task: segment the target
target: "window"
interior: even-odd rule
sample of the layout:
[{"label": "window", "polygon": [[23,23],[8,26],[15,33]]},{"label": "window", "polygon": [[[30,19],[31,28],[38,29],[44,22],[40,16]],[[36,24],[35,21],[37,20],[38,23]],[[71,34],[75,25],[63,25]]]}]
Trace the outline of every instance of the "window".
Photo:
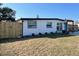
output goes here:
[{"label": "window", "polygon": [[28,28],[36,28],[37,26],[37,22],[34,20],[28,20],[27,25],[28,23]]},{"label": "window", "polygon": [[46,24],[47,28],[52,28],[52,22],[47,22],[47,26]]},{"label": "window", "polygon": [[62,30],[62,23],[57,23],[57,30],[60,31]]}]

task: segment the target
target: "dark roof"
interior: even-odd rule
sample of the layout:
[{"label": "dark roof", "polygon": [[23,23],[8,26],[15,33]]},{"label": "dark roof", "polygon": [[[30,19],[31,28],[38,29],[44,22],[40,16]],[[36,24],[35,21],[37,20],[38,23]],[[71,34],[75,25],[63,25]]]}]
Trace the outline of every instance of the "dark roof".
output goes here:
[{"label": "dark roof", "polygon": [[66,20],[69,22],[75,22],[72,20]]},{"label": "dark roof", "polygon": [[65,21],[63,19],[55,18],[20,18],[20,20],[54,20]]}]

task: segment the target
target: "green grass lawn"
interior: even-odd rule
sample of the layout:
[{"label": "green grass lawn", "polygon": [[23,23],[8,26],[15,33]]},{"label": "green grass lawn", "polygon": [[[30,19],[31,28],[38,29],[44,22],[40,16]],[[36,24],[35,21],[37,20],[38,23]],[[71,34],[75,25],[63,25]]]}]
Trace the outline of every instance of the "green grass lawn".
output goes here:
[{"label": "green grass lawn", "polygon": [[71,56],[69,55],[73,56],[77,56],[78,55],[79,57],[79,36],[64,35],[45,35],[44,37],[44,35],[40,37],[39,36],[33,37],[24,38],[18,39],[1,39],[0,42],[0,55],[10,55],[8,56],[12,55],[11,56],[17,55],[16,56],[20,55],[21,56],[31,56],[29,55],[34,56],[55,56],[53,55],[58,56]]}]

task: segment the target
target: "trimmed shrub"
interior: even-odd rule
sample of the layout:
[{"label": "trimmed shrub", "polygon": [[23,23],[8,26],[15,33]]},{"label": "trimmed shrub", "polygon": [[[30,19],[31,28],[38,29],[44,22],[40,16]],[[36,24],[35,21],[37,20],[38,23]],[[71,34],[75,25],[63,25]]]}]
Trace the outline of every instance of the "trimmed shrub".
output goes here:
[{"label": "trimmed shrub", "polygon": [[35,36],[34,32],[33,34],[32,32],[32,36]]},{"label": "trimmed shrub", "polygon": [[50,34],[53,34],[53,32],[50,32]]},{"label": "trimmed shrub", "polygon": [[42,33],[39,33],[39,35],[42,35]]},{"label": "trimmed shrub", "polygon": [[45,36],[46,35],[49,33],[45,32]]}]

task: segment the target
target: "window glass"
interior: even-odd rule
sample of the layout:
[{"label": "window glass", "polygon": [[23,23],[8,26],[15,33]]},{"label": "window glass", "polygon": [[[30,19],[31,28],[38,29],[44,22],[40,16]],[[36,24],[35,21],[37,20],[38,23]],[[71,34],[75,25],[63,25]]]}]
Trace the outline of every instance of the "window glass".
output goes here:
[{"label": "window glass", "polygon": [[36,28],[37,26],[37,22],[34,20],[28,20],[27,25],[28,23],[28,28]]},{"label": "window glass", "polygon": [[52,28],[52,22],[47,22],[46,28],[47,27],[48,28]]},{"label": "window glass", "polygon": [[62,23],[57,23],[57,30],[60,31],[62,30]]}]

